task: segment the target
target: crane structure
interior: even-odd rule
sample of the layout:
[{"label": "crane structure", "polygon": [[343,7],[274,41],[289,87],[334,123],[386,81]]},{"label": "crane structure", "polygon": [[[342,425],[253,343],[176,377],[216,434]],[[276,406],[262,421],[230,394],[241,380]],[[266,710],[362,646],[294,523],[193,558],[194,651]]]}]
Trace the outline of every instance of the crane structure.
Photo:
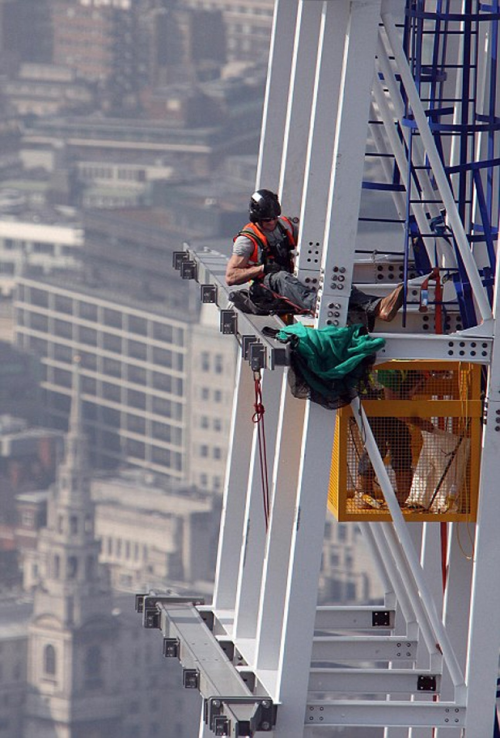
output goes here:
[{"label": "crane structure", "polygon": [[[290,350],[261,331],[280,320],[241,314],[233,308],[223,279],[228,256],[187,246],[174,262],[182,277],[200,282],[202,301],[217,303],[222,331],[241,343],[213,604],[153,593],[136,598],[145,626],[162,629],[165,655],[181,659],[185,686],[199,688],[204,702],[199,738],[271,734],[277,738],[347,735],[357,727],[383,729],[385,738],[491,738],[496,730],[496,699],[500,636],[500,548],[497,541],[500,522],[500,338],[495,313],[498,302],[496,263],[500,190],[498,43],[499,0],[276,0],[257,180],[257,186],[278,190],[285,213],[301,215],[296,276],[318,290],[318,305],[309,329],[345,325],[352,284],[379,296],[403,281],[405,304],[395,320],[374,330],[386,340],[374,366],[418,368],[438,383],[416,410],[407,403],[371,406],[359,397],[337,412],[294,397],[288,386]],[[442,438],[451,429],[453,436],[467,448],[458,482],[463,497],[432,507],[450,466],[446,466],[429,502],[407,509],[399,504],[394,480],[372,429],[377,406],[379,415],[406,417],[414,412],[433,421]],[[360,527],[383,584],[385,601],[379,606],[317,606],[326,506],[340,518]],[[369,457],[385,503],[357,507],[350,477],[358,472],[345,456],[354,446]],[[265,449],[259,423],[252,423],[256,380],[265,406]],[[268,526],[262,508],[263,466],[270,472]],[[433,285],[424,278],[431,270],[437,277]]]}]

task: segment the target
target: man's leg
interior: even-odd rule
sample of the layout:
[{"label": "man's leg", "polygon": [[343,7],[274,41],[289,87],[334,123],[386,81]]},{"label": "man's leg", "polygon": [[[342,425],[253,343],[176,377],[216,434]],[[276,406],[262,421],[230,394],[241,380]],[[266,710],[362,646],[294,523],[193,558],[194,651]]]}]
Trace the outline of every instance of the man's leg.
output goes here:
[{"label": "man's leg", "polygon": [[402,307],[404,296],[404,287],[401,283],[388,295],[382,298],[377,296],[365,293],[354,286],[352,288],[349,303],[348,324],[361,323],[370,331],[373,330],[377,318],[387,322],[393,320],[398,311]]},{"label": "man's leg", "polygon": [[315,291],[309,288],[301,282],[293,275],[285,271],[268,274],[264,279],[264,285],[276,293],[286,298],[299,307],[313,312],[316,306],[317,295]]}]

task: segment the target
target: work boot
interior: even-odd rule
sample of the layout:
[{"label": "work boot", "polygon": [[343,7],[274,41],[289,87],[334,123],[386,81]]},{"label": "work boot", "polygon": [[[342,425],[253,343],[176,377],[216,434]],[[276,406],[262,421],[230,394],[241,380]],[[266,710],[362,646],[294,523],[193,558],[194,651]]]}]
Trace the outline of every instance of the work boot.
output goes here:
[{"label": "work boot", "polygon": [[389,322],[393,320],[403,304],[404,296],[404,285],[400,284],[388,295],[379,301],[376,317],[386,322]]}]

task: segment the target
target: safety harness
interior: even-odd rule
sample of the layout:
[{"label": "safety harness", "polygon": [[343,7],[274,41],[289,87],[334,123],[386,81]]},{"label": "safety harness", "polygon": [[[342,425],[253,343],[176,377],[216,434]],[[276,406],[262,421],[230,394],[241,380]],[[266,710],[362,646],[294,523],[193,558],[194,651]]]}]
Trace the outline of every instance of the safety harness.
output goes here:
[{"label": "safety harness", "polygon": [[249,260],[250,265],[273,263],[280,265],[287,271],[291,272],[293,269],[293,264],[291,252],[297,245],[294,235],[294,229],[292,221],[288,217],[281,216],[278,220],[277,227],[282,235],[282,239],[279,243],[271,245],[269,242],[265,233],[256,223],[249,223],[234,237],[233,242],[240,236],[248,238],[252,243],[254,248],[251,256]]}]

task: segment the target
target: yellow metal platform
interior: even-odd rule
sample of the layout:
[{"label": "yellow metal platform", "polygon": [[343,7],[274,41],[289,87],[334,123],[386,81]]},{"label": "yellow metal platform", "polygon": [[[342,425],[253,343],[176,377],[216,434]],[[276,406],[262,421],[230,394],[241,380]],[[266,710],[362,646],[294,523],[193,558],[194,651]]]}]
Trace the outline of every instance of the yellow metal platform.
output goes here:
[{"label": "yellow metal platform", "polygon": [[[401,508],[406,521],[474,521],[476,516],[480,466],[482,402],[481,395],[481,368],[475,364],[420,361],[393,361],[377,366],[373,373],[373,383],[361,400],[397,494],[406,499]],[[390,521],[391,517],[364,448],[360,431],[349,406],[338,410],[329,485],[329,509],[339,521]],[[398,480],[404,479],[407,489],[398,491]],[[412,391],[406,390],[412,383]]]}]

